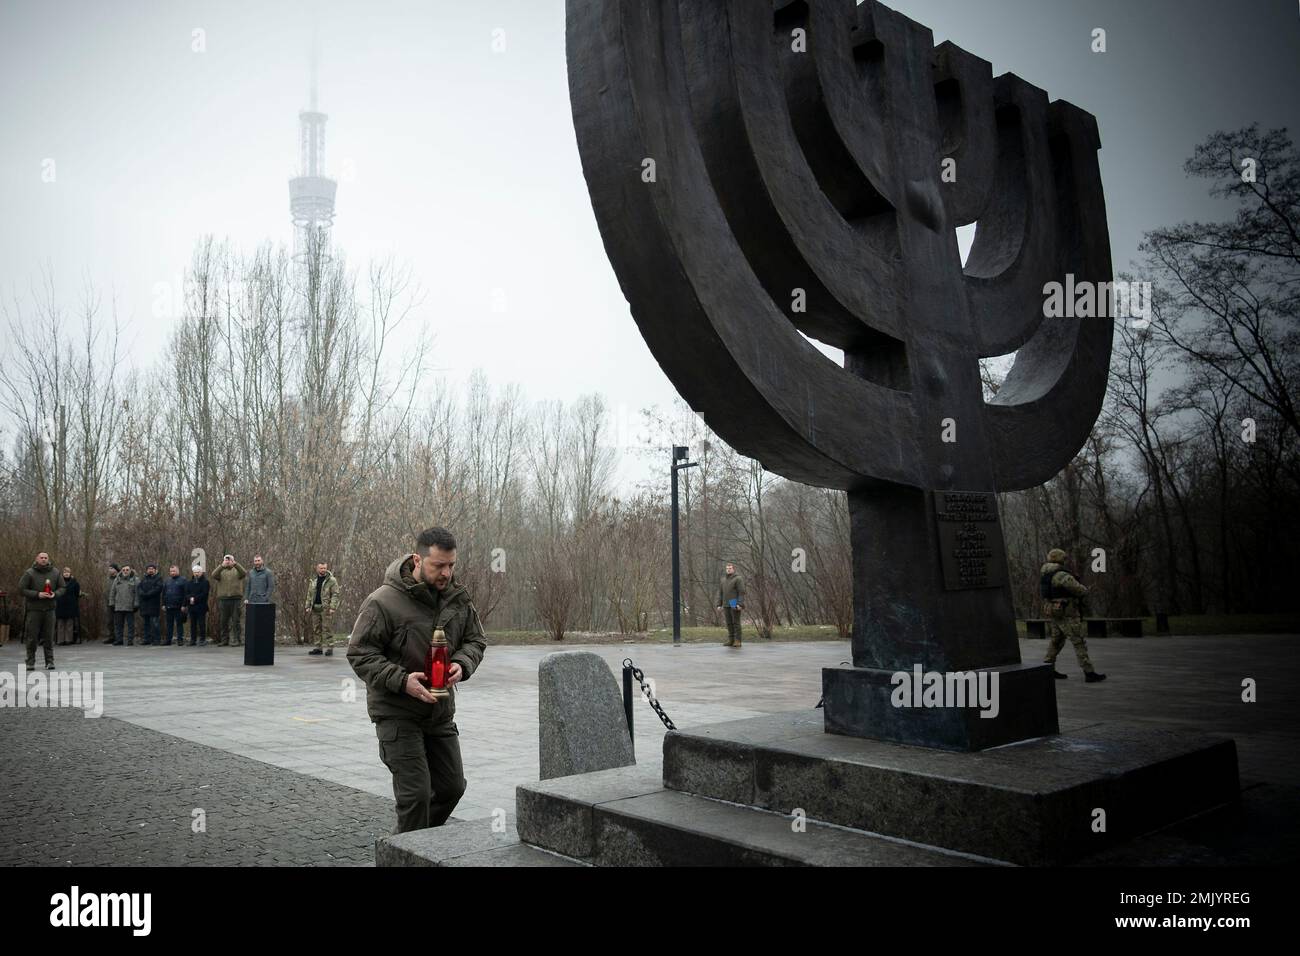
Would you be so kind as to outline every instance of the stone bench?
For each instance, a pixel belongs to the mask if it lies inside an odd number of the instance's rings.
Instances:
[[[1143,622],[1141,618],[1086,618],[1087,634],[1088,638],[1105,638],[1109,636],[1109,631],[1114,630],[1120,637],[1132,637],[1139,638],[1143,637]]]

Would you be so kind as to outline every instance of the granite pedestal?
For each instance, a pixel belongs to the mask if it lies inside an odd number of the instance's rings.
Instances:
[[[1235,803],[1239,798],[1236,749],[1233,740],[1104,724],[976,752],[952,752],[825,733],[821,712],[816,710],[727,722],[666,735],[662,775],[637,767],[570,776],[518,787],[516,828],[522,843],[595,865],[1053,865],[1082,860],[1193,816]]]
[[[990,677],[996,674],[996,712],[968,706],[956,707],[894,706],[891,699],[895,689],[895,671],[852,667],[823,669],[824,730],[828,733],[970,752],[1021,740],[1055,733],[1059,730],[1052,668],[1045,664],[1021,664],[971,670],[975,680],[991,683]]]
[[[1234,803],[1239,797],[1236,746],[1228,739],[1099,723],[1081,730],[1019,742],[974,753],[949,752],[824,733],[822,716],[816,710],[724,723],[668,734],[664,741],[664,788],[783,814],[803,810],[807,818],[926,845],[1026,865],[1057,864],[1079,859],[1194,815]]]

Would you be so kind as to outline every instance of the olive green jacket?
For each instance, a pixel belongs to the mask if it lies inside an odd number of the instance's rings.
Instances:
[[[244,579],[247,574],[246,569],[236,561],[232,567],[227,568],[223,565],[219,565],[208,574],[217,600],[234,598],[242,600],[244,596]]]
[[[744,605],[744,584],[743,579],[738,573],[729,576],[725,575],[721,578],[719,594],[718,605],[725,608],[731,598],[736,598],[740,605]]]
[[[64,594],[64,588],[61,570],[56,568],[52,563],[42,568],[35,565],[30,566],[20,579],[19,588],[25,599],[26,609],[34,611],[54,611],[56,604],[55,599],[39,597],[48,579],[55,598]]]
[[[455,687],[448,699],[440,703],[425,703],[405,693],[405,684],[409,673],[425,671],[434,628],[443,628],[449,647],[451,662],[460,664],[463,680],[468,680],[476,670],[487,648],[479,617],[467,590],[453,578],[442,594],[413,579],[414,560],[408,555],[394,561],[387,569],[383,584],[369,595],[362,604],[348,644],[347,657],[350,665],[367,686],[367,711],[373,722],[391,718],[450,721],[455,714]]]

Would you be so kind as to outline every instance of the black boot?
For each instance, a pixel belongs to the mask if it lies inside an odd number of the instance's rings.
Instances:
[[[1089,683],[1099,682],[1106,679],[1106,675],[1094,672],[1087,672],[1085,675],[1085,681]]]
[[[1054,669],[1053,674],[1054,678],[1058,680],[1064,680],[1068,679],[1068,675],[1059,672]]]

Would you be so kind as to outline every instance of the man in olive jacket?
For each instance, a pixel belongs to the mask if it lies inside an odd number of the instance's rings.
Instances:
[[[744,579],[736,573],[734,564],[728,563],[725,567],[725,573],[720,582],[719,588],[718,609],[724,611],[728,634],[728,638],[724,646],[738,648],[742,646],[741,622],[741,612],[744,606]]]
[[[218,633],[220,646],[243,645],[243,621],[244,581],[248,573],[243,565],[236,561],[232,555],[225,554],[221,565],[211,573],[210,580],[218,598],[219,621]]]
[[[454,684],[470,678],[483,658],[486,644],[479,618],[467,590],[453,578],[457,547],[453,536],[444,528],[431,528],[419,534],[415,553],[404,555],[388,566],[383,584],[363,601],[351,635],[346,658],[367,687],[367,711],[376,728],[381,758],[392,774],[399,833],[444,824],[466,789],[456,723]],[[438,703],[428,691],[425,667],[434,629],[442,628],[449,645],[449,697]]]
[[[46,668],[51,670],[55,668],[53,646],[56,602],[64,593],[64,584],[60,573],[53,566],[47,552],[40,552],[20,579],[19,590],[24,597],[26,614],[25,629],[26,668],[34,668],[37,643],[41,644]]]

